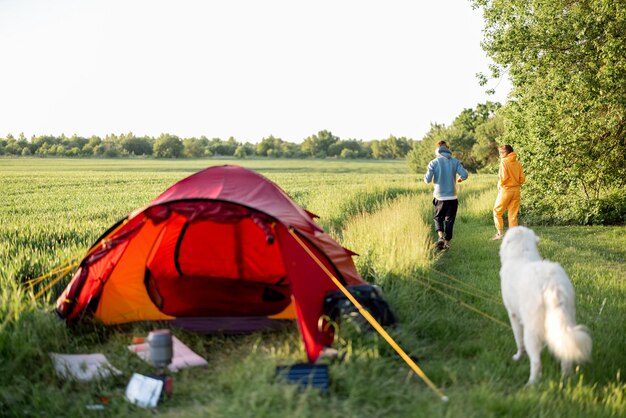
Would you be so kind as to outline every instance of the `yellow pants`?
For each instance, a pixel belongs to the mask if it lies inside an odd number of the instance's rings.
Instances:
[[[494,222],[498,231],[504,231],[504,226],[503,215],[506,210],[508,210],[508,224],[509,228],[513,227],[518,225],[518,214],[520,206],[520,191],[519,187],[514,189],[501,189],[499,192],[494,205],[493,212]]]

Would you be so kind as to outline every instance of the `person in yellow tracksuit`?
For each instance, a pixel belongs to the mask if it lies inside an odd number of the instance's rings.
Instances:
[[[498,195],[494,204],[493,211],[494,222],[497,230],[496,235],[491,239],[496,240],[502,239],[504,232],[504,227],[503,214],[508,209],[508,224],[509,228],[513,227],[518,225],[518,214],[520,206],[520,189],[525,180],[525,178],[522,166],[517,159],[517,155],[509,144],[498,147],[501,159],[498,176]]]

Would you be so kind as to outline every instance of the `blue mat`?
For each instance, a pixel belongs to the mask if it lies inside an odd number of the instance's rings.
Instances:
[[[328,365],[322,364],[318,365],[314,364],[303,363],[290,366],[277,366],[276,371],[278,376],[286,380],[288,383],[297,384],[302,388],[314,388],[319,390],[324,394],[328,393],[329,389],[329,384]]]

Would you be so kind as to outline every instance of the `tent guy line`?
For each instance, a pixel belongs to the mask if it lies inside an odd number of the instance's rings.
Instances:
[[[447,402],[449,399],[427,376],[417,365],[374,318],[343,285],[310,250],[297,235],[291,227],[289,230],[290,233],[298,243],[316,263],[328,276],[333,282],[351,302],[357,308],[359,312],[370,324],[400,356],[409,366],[429,387],[433,392],[439,396],[442,401]]]

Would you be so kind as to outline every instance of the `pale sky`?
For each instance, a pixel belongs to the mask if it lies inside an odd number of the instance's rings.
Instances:
[[[287,0],[0,0],[0,138],[10,134],[84,136],[129,133],[153,136],[169,133],[183,137],[234,138],[240,142],[255,142],[270,135],[297,143],[325,128],[342,139],[385,139],[390,135],[421,139],[434,122],[448,124],[463,110],[488,100],[505,102],[510,83],[493,81],[486,87],[479,86],[476,73],[487,72],[489,61],[480,47],[483,25],[481,12],[473,10],[468,0],[321,0],[311,1]],[[486,96],[485,88],[496,88],[496,96]]]

